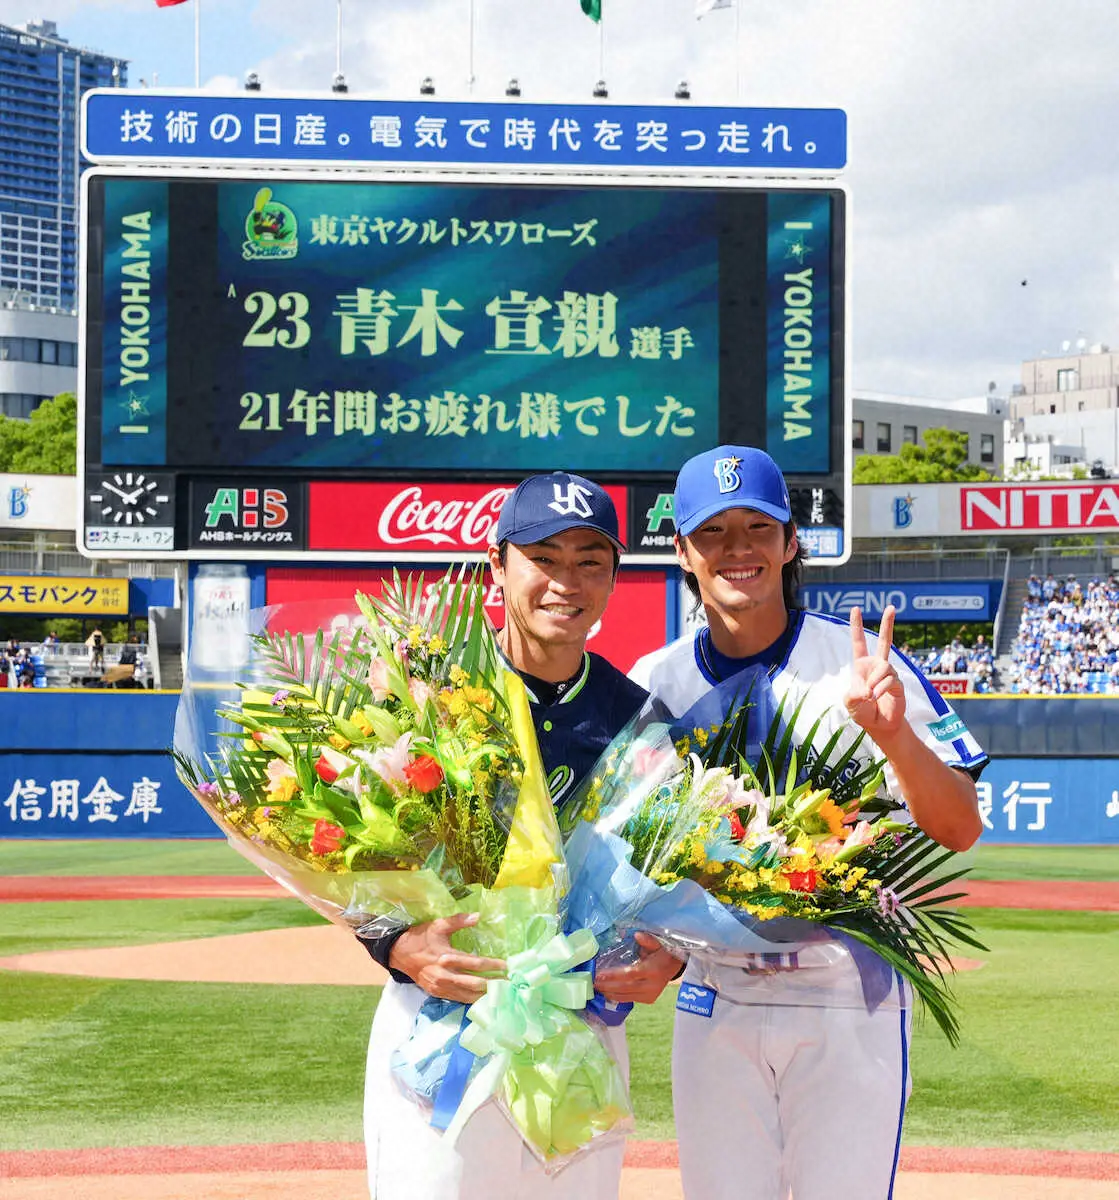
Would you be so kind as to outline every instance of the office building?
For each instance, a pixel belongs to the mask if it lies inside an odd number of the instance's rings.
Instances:
[[[15,297],[19,304],[73,312],[77,305],[77,229],[81,160],[79,149],[78,125],[81,94],[95,87],[125,86],[127,62],[96,51],[75,47],[59,36],[54,22],[42,20],[18,28],[0,23],[0,294]]]

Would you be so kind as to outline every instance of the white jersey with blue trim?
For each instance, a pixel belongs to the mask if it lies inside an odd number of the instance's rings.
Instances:
[[[822,748],[836,731],[841,731],[835,754],[847,749],[861,733],[846,713],[845,699],[851,686],[852,644],[849,621],[827,615],[797,611],[789,615],[793,626],[779,660],[766,664],[776,699],[787,718],[801,705],[793,736],[799,745],[819,719],[815,742]],[[894,647],[889,657],[905,689],[907,719],[921,740],[947,765],[973,772],[986,763],[987,756],[948,703],[906,656]],[[702,629],[639,659],[629,676],[679,717],[721,679],[709,650],[708,634]],[[858,758],[865,762],[884,755],[868,735],[858,750]],[[888,763],[885,772],[886,789],[892,797],[900,797],[896,776]],[[878,636],[867,631],[868,652],[874,653]]]

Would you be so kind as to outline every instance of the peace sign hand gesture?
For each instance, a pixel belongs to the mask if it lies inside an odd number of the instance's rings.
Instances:
[[[889,660],[896,609],[888,605],[884,611],[875,655],[869,653],[860,608],[853,608],[850,617],[853,656],[850,689],[845,699],[848,715],[881,746],[883,737],[888,738],[905,725],[905,696],[903,684]]]

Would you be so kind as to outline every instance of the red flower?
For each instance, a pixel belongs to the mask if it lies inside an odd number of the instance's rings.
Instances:
[[[728,815],[732,837],[736,840],[740,842],[745,838],[745,828],[742,823],[737,811],[732,811]]]
[[[795,891],[809,893],[815,890],[817,883],[817,874],[814,868],[802,871],[789,871],[784,874],[791,889]]]
[[[325,855],[338,850],[346,835],[343,828],[324,819],[318,819],[315,824],[313,837],[310,844],[312,852],[319,855]]]
[[[444,772],[438,761],[428,755],[421,755],[404,767],[404,775],[408,782],[421,793],[426,794],[434,790],[443,782]]]
[[[317,774],[322,781],[327,784],[331,784],[337,779],[339,772],[330,763],[322,753],[315,763],[314,768]]]

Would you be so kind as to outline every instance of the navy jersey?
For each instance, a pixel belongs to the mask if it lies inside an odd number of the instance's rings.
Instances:
[[[533,690],[533,681],[527,678],[525,682],[552,801],[558,802],[587,774],[614,737],[641,708],[648,696],[645,690],[600,656],[585,651],[582,671],[552,703],[543,703]]]

